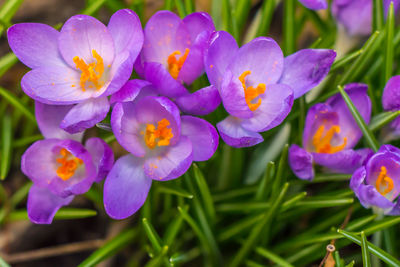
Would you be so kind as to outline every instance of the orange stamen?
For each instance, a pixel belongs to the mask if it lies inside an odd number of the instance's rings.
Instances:
[[[182,67],[186,60],[188,56],[190,50],[187,48],[186,47],[184,55],[182,56],[178,59],[176,59],[176,55],[181,55],[181,52],[179,51],[175,51],[169,55],[168,59],[167,60],[168,66],[168,70],[171,75],[174,79],[177,79]]]
[[[60,153],[61,157],[56,159],[57,162],[61,164],[61,166],[57,169],[56,173],[62,180],[66,181],[72,177],[75,173],[76,169],[81,165],[84,163],[81,159],[74,156],[67,150],[64,148],[62,148],[59,153]]]
[[[165,118],[158,122],[157,128],[152,124],[147,124],[146,127],[146,131],[140,133],[145,136],[144,137],[145,142],[148,148],[153,149],[157,146],[167,146],[170,144],[170,140],[173,136],[172,131],[173,130],[167,127],[171,124],[168,120]]]
[[[325,126],[321,125],[317,130],[314,135],[312,139],[312,144],[313,144],[315,148],[317,153],[326,153],[330,154],[338,152],[343,150],[345,147],[347,143],[347,137],[343,138],[343,143],[340,145],[336,146],[332,146],[330,143],[333,137],[336,133],[340,133],[340,127],[337,125],[335,125],[330,128],[326,131],[325,135],[323,135],[325,131]]]
[[[387,170],[385,166],[381,166],[381,170],[379,175],[376,181],[376,188],[379,193],[383,195],[383,196],[392,191],[394,187],[394,183],[392,179],[387,175]]]
[[[258,84],[256,88],[252,87],[253,86],[247,87],[246,86],[245,81],[245,77],[251,74],[251,71],[247,70],[248,71],[244,71],[239,77],[239,80],[242,84],[244,90],[246,103],[251,111],[256,111],[254,110],[258,109],[261,104],[261,99],[259,98],[256,103],[252,103],[252,101],[258,97],[259,95],[264,93],[266,89],[266,85],[263,83]]]
[[[85,61],[77,56],[74,57],[73,60],[76,65],[76,68],[80,70],[81,71],[80,84],[81,87],[84,92],[86,89],[86,83],[91,81],[92,85],[89,85],[89,88],[93,88],[93,85],[98,91],[104,84],[104,82],[100,81],[101,78],[104,72],[104,63],[102,57],[95,51],[97,50],[92,50],[92,54],[94,59],[96,61],[88,64],[86,64]]]

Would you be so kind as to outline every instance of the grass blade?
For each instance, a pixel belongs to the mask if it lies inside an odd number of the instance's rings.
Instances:
[[[0,87],[0,95],[13,106],[26,116],[28,119],[35,123],[36,123],[36,120],[34,115],[33,112],[28,109],[25,104],[24,104],[13,94],[8,90],[2,87]]]
[[[268,34],[273,15],[276,5],[276,1],[272,0],[266,0],[268,1],[263,1],[263,3],[261,11],[261,18],[260,23],[257,30],[255,38],[256,37],[261,36],[265,36]]]
[[[66,208],[61,208],[56,214],[54,218],[56,220],[60,220],[79,219],[86,218],[96,216],[97,212],[94,210],[88,209]],[[8,219],[11,221],[26,220],[28,220],[28,217],[27,210],[18,210],[11,212]]]
[[[373,117],[369,125],[369,129],[372,131],[375,131],[380,129],[395,119],[400,115],[400,111],[397,111],[393,112],[384,112],[377,115]]]
[[[260,255],[277,264],[282,267],[294,267],[293,265],[288,262],[284,259],[272,252],[264,248],[258,247],[257,247],[255,251]]]
[[[373,0],[373,28],[374,30],[378,30],[382,29],[384,24],[383,5],[383,1],[381,0]]]
[[[173,186],[171,186],[163,184],[164,185],[157,185],[157,190],[164,193],[171,194],[178,196],[184,197],[185,198],[192,199],[194,195],[181,188],[175,185]]]
[[[162,248],[161,240],[160,238],[153,227],[148,221],[146,218],[143,218],[142,221],[144,229],[148,238],[152,245],[154,249],[157,253],[160,253]]]
[[[283,49],[284,47],[285,54],[286,56],[292,54],[295,50],[295,4],[294,0],[285,0],[284,3],[284,18],[283,25],[284,45]]]
[[[385,83],[391,78],[392,74],[393,67],[394,53],[394,42],[393,42],[395,26],[395,19],[393,2],[391,2],[390,5],[386,22],[386,27],[385,32],[386,36],[385,53],[384,75],[384,79],[383,84],[387,84]]]
[[[204,210],[207,214],[208,218],[210,219],[211,223],[215,223],[215,211],[213,199],[206,181],[202,173],[196,164],[193,164],[194,177],[198,188],[200,193],[200,198],[202,201],[204,206]]]
[[[361,244],[362,252],[363,266],[367,267],[371,267],[371,264],[370,257],[368,249],[367,240],[364,232],[362,230],[361,235]]]
[[[1,139],[2,143],[1,154],[1,164],[0,179],[3,180],[5,179],[7,175],[10,168],[12,156],[12,139],[13,133],[12,127],[11,116],[7,114],[3,117],[2,126],[2,135]]]

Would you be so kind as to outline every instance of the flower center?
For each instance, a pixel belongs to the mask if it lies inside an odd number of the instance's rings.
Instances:
[[[347,137],[343,138],[343,143],[340,145],[336,146],[332,146],[330,143],[333,137],[336,133],[340,133],[340,127],[337,125],[335,125],[330,128],[326,131],[325,135],[323,135],[325,131],[325,126],[321,125],[317,130],[314,135],[312,139],[312,144],[313,144],[315,148],[317,153],[326,153],[330,154],[338,152],[343,150],[347,143]]]
[[[146,124],[146,130],[141,132],[142,135],[144,135],[144,141],[148,148],[153,149],[157,146],[167,146],[170,144],[170,140],[173,136],[172,131],[172,129],[167,127],[171,124],[170,123],[167,119],[164,118],[158,122],[157,128],[152,124]]]
[[[90,82],[88,88],[96,88],[96,90],[99,90],[104,84],[104,82],[100,80],[104,72],[104,65],[102,57],[95,51],[97,50],[92,50],[92,54],[94,59],[96,61],[88,64],[86,64],[85,61],[77,56],[74,57],[73,60],[76,65],[76,68],[80,70],[81,71],[80,84],[81,87],[84,92],[86,89],[86,82]]]
[[[392,191],[394,187],[394,183],[392,179],[387,175],[387,170],[385,166],[381,166],[381,170],[379,175],[376,181],[376,188],[379,193],[383,195],[383,196]]]
[[[174,79],[177,79],[181,69],[186,60],[190,50],[187,47],[185,50],[184,56],[183,54],[178,60],[176,57],[176,55],[181,55],[181,52],[179,51],[175,51],[169,55],[167,60],[168,66],[168,70],[171,75]]]
[[[67,150],[64,148],[62,148],[59,153],[60,153],[61,157],[56,159],[57,162],[61,164],[61,166],[57,169],[56,173],[62,180],[66,181],[72,177],[75,173],[76,169],[81,165],[84,163],[81,159],[74,156]]]
[[[247,70],[248,71],[244,71],[239,77],[239,80],[242,84],[244,90],[246,103],[251,111],[256,111],[254,110],[258,109],[261,104],[261,98],[258,98],[257,102],[253,103],[252,101],[258,97],[259,95],[264,93],[266,89],[266,85],[263,83],[258,84],[256,88],[252,87],[253,86],[247,87],[245,81],[245,77],[251,74],[251,71]]]

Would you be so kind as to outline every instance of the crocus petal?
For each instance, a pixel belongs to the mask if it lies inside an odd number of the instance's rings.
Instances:
[[[382,100],[383,108],[388,111],[393,111],[400,110],[400,75],[396,76],[394,76],[390,78],[385,87],[383,91]]]
[[[360,202],[365,208],[369,208],[371,206],[375,206],[381,208],[385,210],[391,210],[395,205],[390,201],[379,193],[374,186],[370,185],[361,184],[357,189],[355,192],[360,201]]]
[[[55,65],[60,66],[66,66],[58,51],[58,42],[59,32],[48,25],[36,23],[20,23],[9,28],[7,32],[7,36],[10,47],[21,62],[31,68],[35,68],[45,66],[51,66]]]
[[[241,125],[249,131],[257,132],[261,132],[266,131],[280,124],[286,117],[289,113],[292,107],[293,103],[293,93],[292,89],[288,86],[283,84],[275,84],[271,85],[268,85],[265,93],[260,96],[261,101],[261,105],[253,112],[253,117],[248,119],[243,119]]]
[[[109,23],[107,27],[114,41],[116,55],[124,51],[124,50],[128,50],[131,56],[132,62],[136,59],[141,50],[143,45],[144,37],[140,19],[134,11],[127,9],[122,9],[114,13],[111,17]]]
[[[189,33],[191,37],[192,42],[194,43],[201,33],[206,32],[213,33],[211,32],[215,31],[215,27],[212,19],[208,13],[204,12],[195,12],[193,13],[188,15],[183,19],[183,23],[184,23],[187,29],[189,29]]]
[[[127,82],[119,91],[112,95],[110,99],[110,103],[113,104],[117,102],[126,102],[135,100],[144,87],[151,87],[151,83],[147,81],[138,79],[134,79]]]
[[[289,56],[284,59],[284,67],[282,75],[278,83],[280,83],[289,85],[293,90],[295,99],[299,98],[321,82],[323,78],[327,75],[333,62],[334,62],[337,53],[333,50],[327,49],[303,49]]]
[[[328,8],[328,4],[326,0],[299,0],[304,6],[310,9],[317,10],[323,9],[327,9]]]
[[[169,11],[163,10],[156,13],[149,19],[144,30],[145,38],[142,52],[144,61],[147,62],[157,62],[166,65],[169,54],[170,55],[175,51],[179,51],[184,52],[190,42],[190,36],[181,19],[175,14]]]
[[[233,147],[239,148],[244,147],[250,147],[262,142],[264,140],[262,136],[258,133],[249,131],[245,129],[241,126],[241,119],[231,116],[229,116],[217,124],[217,128],[219,132],[221,137],[225,143]]]
[[[61,105],[66,105],[78,103],[86,99],[90,98],[93,94],[92,90],[83,91],[79,86],[80,82],[80,74],[76,71],[68,67],[52,66],[50,67],[43,67],[31,70],[31,71],[24,75],[21,81],[21,87],[26,94],[33,99],[46,104]]]
[[[87,140],[84,147],[88,150],[92,157],[93,162],[97,169],[97,176],[94,182],[99,182],[103,180],[107,175],[111,169],[113,165],[114,161],[114,155],[112,150],[110,146],[100,138],[94,137]]]
[[[225,72],[227,67],[235,55],[239,48],[235,40],[228,32],[223,31],[219,31],[214,33],[211,37],[210,43],[208,48],[205,54],[205,69],[210,83],[214,85],[219,88],[223,78]]]
[[[45,104],[35,101],[35,116],[40,130],[43,136],[47,139],[53,138],[62,139],[70,139],[78,141],[81,141],[83,137],[83,133],[71,134],[67,132],[60,128],[60,124],[63,119],[68,112],[73,108],[73,105],[49,105]]]
[[[387,213],[386,213],[387,215],[398,216],[400,215],[400,201],[398,200],[397,199],[396,205]]]
[[[59,49],[64,59],[71,67],[75,68],[76,65],[72,59],[77,56],[85,61],[87,64],[93,62],[93,49],[102,57],[105,66],[112,64],[115,54],[114,42],[112,37],[106,26],[96,19],[90,16],[84,15],[77,15],[72,17],[67,21],[66,21],[61,30],[59,38]]]
[[[167,70],[162,64],[158,63],[150,62],[146,62],[144,67],[145,69],[145,79],[153,84],[155,88],[157,88],[158,94],[173,98],[186,94],[187,92],[186,88],[179,82],[173,78]]]
[[[99,98],[92,98],[80,103],[76,105],[69,111],[60,124],[61,128],[70,133],[75,133],[80,132],[92,127],[97,123],[101,121],[106,117],[110,107],[108,99],[105,97],[101,97]]]
[[[314,161],[317,164],[326,167],[331,170],[335,172],[342,173],[349,173],[349,174],[353,172],[363,164],[374,152],[370,149],[360,149],[358,150],[347,149],[334,153],[330,154],[326,153],[312,153]]]
[[[181,136],[178,143],[172,146],[169,146],[162,150],[162,152],[153,155],[145,159],[144,170],[146,176],[154,180],[165,181],[177,178],[184,174],[190,167],[193,160],[193,156],[192,143],[189,138],[185,136]]]
[[[152,181],[145,174],[143,170],[143,160],[130,155],[126,155],[118,159],[111,170],[106,179],[104,185],[104,206],[107,213],[112,219],[123,219],[128,217],[135,213],[144,203],[147,197]]]
[[[129,152],[138,157],[143,157],[146,153],[146,149],[143,141],[143,136],[139,135],[142,129],[140,124],[136,117],[135,106],[133,102],[116,103],[112,111],[111,118],[111,124],[112,130],[119,144],[123,147]]]
[[[259,37],[254,39],[240,48],[238,52],[233,59],[232,62],[228,67],[232,72],[234,77],[238,78],[243,73],[246,71],[251,71],[251,74],[246,77],[246,85],[256,87],[260,82],[267,85],[276,83],[282,75],[284,58],[282,51],[277,43],[273,39],[265,37]]]
[[[110,82],[97,91],[96,92],[98,93],[93,96],[95,97],[100,96],[107,96],[111,95],[120,90],[123,85],[128,81],[132,73],[133,67],[133,62],[128,51],[125,52],[118,54],[114,60],[110,70]]]
[[[34,184],[30,189],[28,196],[27,206],[28,216],[31,221],[38,224],[50,224],[52,221],[56,213],[61,207],[69,204],[73,200],[74,196],[70,196],[65,198],[60,197],[54,194],[45,187],[40,187]]]
[[[350,35],[369,35],[371,31],[372,19],[372,0],[356,0],[358,1],[350,0],[341,1],[337,0],[332,1],[332,12],[337,21],[344,26]]]
[[[218,107],[221,102],[221,99],[218,92],[217,88],[213,85],[206,87],[196,91],[196,92],[179,97],[175,101],[181,111],[190,114],[201,116],[206,115],[214,111]]]
[[[186,136],[190,139],[192,143],[193,153],[193,161],[205,161],[212,157],[216,150],[218,146],[219,138],[218,134],[214,127],[208,122],[202,119],[196,117],[188,116],[182,116],[181,118],[182,122],[181,126],[182,128],[181,132],[182,136]]]
[[[299,178],[305,180],[311,180],[314,178],[313,159],[312,154],[308,152],[304,149],[296,145],[292,145],[289,149],[288,159],[289,163],[290,166],[294,174]]]

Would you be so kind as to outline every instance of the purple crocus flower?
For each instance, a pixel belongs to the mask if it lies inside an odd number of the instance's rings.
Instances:
[[[400,150],[396,147],[389,145],[383,145],[376,154],[370,157],[366,163],[355,171],[350,182],[350,188],[354,191],[360,202],[366,209],[372,206],[383,210],[384,214],[391,215],[400,215],[400,201],[397,199],[400,192],[400,171],[399,167],[400,163]]]
[[[396,111],[400,110],[400,75],[390,78],[385,87],[383,91],[382,98],[382,104],[385,111]],[[400,117],[396,118],[382,129],[382,137],[385,142],[400,138]]]
[[[326,0],[299,0],[299,2],[303,4],[306,7],[310,9],[317,10],[323,9],[327,9],[328,8],[328,4]]]
[[[144,203],[153,180],[160,181],[166,181],[177,178],[185,173],[193,161],[204,161],[209,159],[217,149],[218,143],[218,135],[214,127],[205,120],[190,116],[181,116],[178,108],[172,101],[163,96],[153,96],[154,92],[147,88],[135,96],[133,92],[119,98],[127,100],[132,97],[133,101],[120,102],[116,103],[113,109],[111,119],[112,129],[119,143],[130,153],[118,159],[105,180],[104,189],[104,204],[107,214],[114,219],[123,219],[135,213]]]
[[[32,70],[22,78],[21,85],[25,93],[32,98],[43,103],[53,105],[74,105],[61,121],[60,127],[71,133],[79,132],[91,127],[106,117],[110,107],[107,97],[120,89],[129,78],[132,72],[133,63],[142,48],[143,40],[143,33],[138,16],[132,10],[124,9],[117,12],[112,16],[107,27],[93,17],[82,15],[73,16],[65,23],[60,32],[45,24],[33,23],[25,23],[17,24],[9,28],[7,34],[10,47],[19,59]]]
[[[36,114],[39,127],[42,133],[46,139],[35,142],[24,153],[21,160],[21,166],[22,172],[34,182],[29,192],[27,206],[29,219],[33,222],[40,224],[50,224],[55,214],[61,207],[69,204],[73,199],[75,195],[83,194],[89,190],[93,182],[100,182],[107,174],[113,165],[114,159],[113,153],[110,147],[100,138],[89,138],[86,142],[84,147],[79,141],[82,137],[82,133],[71,135],[57,127],[65,114],[69,111],[70,107],[53,106],[36,102]]]
[[[204,52],[207,47],[210,36],[215,30],[213,22],[211,18],[207,13],[201,12],[192,13],[181,20],[177,15],[169,11],[159,11],[149,19],[144,30],[144,43],[142,51],[135,64],[135,68],[138,73],[148,81],[152,83],[160,95],[166,96],[175,99],[178,106],[184,112],[196,115],[205,115],[215,110],[220,103],[218,92],[214,86],[205,87],[191,94],[185,87],[184,84],[189,85],[204,73]]]
[[[359,167],[373,152],[369,149],[365,149],[353,150],[353,149],[361,137],[362,133],[350,112],[346,104],[340,94],[336,94],[324,103],[319,103],[311,107],[307,113],[303,135],[303,148],[296,145],[292,145],[289,150],[289,164],[295,175],[301,179],[308,180],[313,180],[314,174],[313,163],[323,166],[334,172],[343,173],[351,173]],[[371,103],[367,93],[367,85],[361,84],[347,84],[345,89],[364,120],[369,123],[371,115]]]
[[[263,141],[262,136],[258,133],[266,131],[280,124],[286,117],[290,111],[294,100],[303,95],[317,85],[327,74],[335,58],[336,54],[333,50],[303,49],[285,58],[279,46],[273,39],[265,37],[259,37],[239,48],[234,38],[228,32],[220,31],[213,34],[205,58],[205,67],[210,83],[218,89],[225,109],[230,115],[224,120],[218,123],[217,127],[223,140],[229,145],[235,147],[246,147],[255,145]]]
[[[350,35],[359,35],[363,36],[371,34],[372,24],[372,14],[373,0],[333,0],[332,5],[332,12],[334,16],[339,23],[344,26],[347,31]],[[391,1],[394,3],[394,9],[396,13],[399,10],[400,6],[400,0],[387,0],[383,0],[384,11],[386,15]]]

